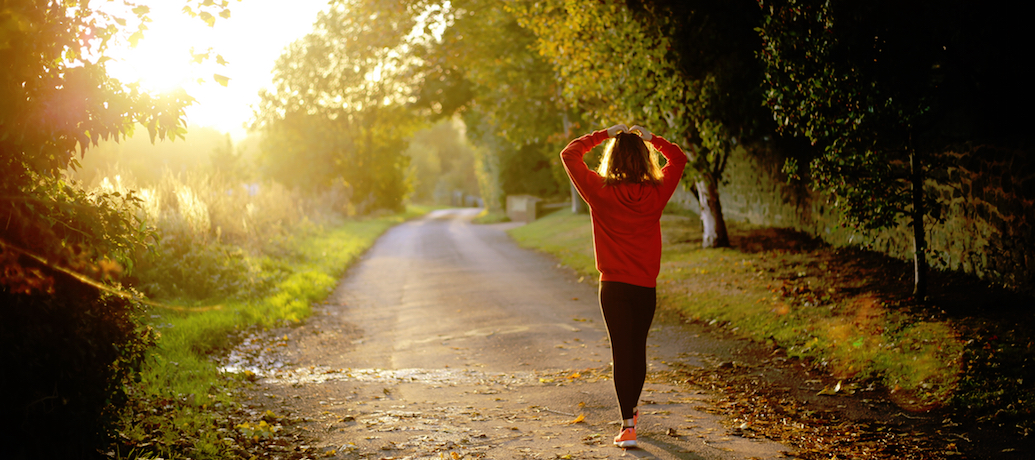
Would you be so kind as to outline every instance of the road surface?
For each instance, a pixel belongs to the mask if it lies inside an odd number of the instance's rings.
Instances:
[[[447,458],[528,459],[574,458],[741,459],[783,458],[788,446],[740,436],[706,411],[711,395],[679,385],[667,365],[676,361],[705,366],[700,348],[713,345],[675,322],[656,321],[648,345],[649,377],[640,401],[639,449],[623,450],[610,444],[620,422],[610,374],[610,352],[596,297],[596,286],[544,255],[517,247],[504,231],[517,224],[474,225],[469,222],[478,209],[441,210],[391,229],[351,268],[333,294],[303,326],[275,331],[274,345],[256,363],[260,378],[252,407],[300,419],[314,450],[334,459],[436,459]]]

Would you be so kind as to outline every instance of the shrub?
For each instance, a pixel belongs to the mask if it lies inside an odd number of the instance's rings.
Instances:
[[[126,398],[124,386],[140,368],[145,351],[155,343],[156,333],[138,321],[141,311],[139,305],[119,297],[101,292],[67,275],[51,273],[46,267],[36,267],[53,278],[54,288],[52,293],[15,294],[6,289],[0,290],[0,372],[4,376],[0,381],[4,417],[19,421],[8,424],[2,435],[10,438],[3,444],[6,458],[78,458],[88,456],[109,441],[109,430]]]
[[[244,183],[232,180],[219,173],[190,172],[182,174],[167,172],[158,183],[138,185],[131,174],[115,167],[100,175],[94,187],[98,193],[125,194],[134,189],[140,189],[141,205],[138,217],[156,231],[148,254],[138,253],[130,280],[150,297],[190,302],[225,299],[241,299],[263,295],[283,274],[283,268],[269,256],[291,259],[289,240],[316,227],[318,222],[330,222],[348,210],[341,205],[348,200],[345,186],[332,187],[324,193],[308,197],[272,182]]]

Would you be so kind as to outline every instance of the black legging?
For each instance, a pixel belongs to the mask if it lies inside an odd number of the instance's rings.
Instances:
[[[601,281],[599,293],[601,308],[610,340],[614,367],[614,382],[623,420],[632,418],[646,377],[646,341],[656,306],[656,289],[619,282]]]

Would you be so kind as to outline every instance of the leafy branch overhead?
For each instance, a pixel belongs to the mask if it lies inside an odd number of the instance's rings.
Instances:
[[[18,215],[25,227],[8,227],[1,236],[7,243],[52,260],[71,261],[84,251],[103,258],[111,251],[121,251],[120,262],[128,264],[123,238],[129,238],[139,228],[128,211],[133,205],[132,197],[118,197],[115,201],[102,197],[92,197],[69,186],[61,172],[78,165],[77,157],[102,140],[118,139],[132,132],[137,125],[145,127],[152,140],[182,137],[185,132],[184,108],[195,100],[181,90],[158,94],[148,93],[135,84],[126,84],[107,76],[107,52],[116,41],[133,40],[147,31],[149,8],[123,2],[123,10],[108,4],[95,7],[85,1],[41,6],[35,1],[7,2],[0,12],[0,23],[5,24],[0,35],[0,61],[4,62],[4,72],[0,73],[0,130],[1,170],[5,178],[0,188],[5,199],[1,205],[8,220]],[[227,8],[208,1],[190,1],[188,5]],[[87,208],[99,213],[95,222]]]
[[[758,32],[763,44],[757,55],[765,69],[765,103],[783,133],[805,137],[820,150],[813,155],[794,155],[784,169],[793,177],[805,170],[799,161],[808,162],[807,175],[815,188],[826,194],[843,219],[841,224],[866,231],[894,229],[907,222],[912,230],[917,297],[923,298],[926,268],[927,224],[942,221],[942,204],[930,189],[943,177],[941,154],[975,139],[1005,138],[996,132],[1019,123],[1007,100],[1022,92],[1009,75],[1015,74],[1008,59],[989,63],[978,72],[971,63],[985,60],[988,53],[1007,53],[1021,42],[1010,37],[1017,32],[960,33],[964,30],[980,30],[990,21],[1003,21],[994,7],[975,7],[967,2],[951,2],[936,8],[922,1],[857,3],[838,1],[798,0],[768,0],[760,2],[764,15]]]
[[[862,55],[852,60],[850,45],[838,39],[842,26],[835,19],[833,8],[829,3],[792,1],[763,4],[769,12],[759,30],[764,40],[764,48],[758,55],[766,65],[766,103],[782,131],[792,134],[801,134],[823,149],[823,153],[810,161],[809,172],[816,184],[837,199],[847,223],[871,229],[891,227],[909,206],[910,194],[897,183],[907,176],[900,156],[896,164],[892,151],[901,150],[906,141],[905,134],[916,118],[924,113],[923,107],[905,107],[906,99],[892,97],[886,85],[866,74]],[[797,173],[797,163],[792,159],[788,166],[790,173]]]
[[[182,90],[155,94],[108,76],[107,67],[113,47],[136,43],[147,35],[150,9],[127,1],[91,2],[87,0],[53,1],[9,0],[0,9],[0,178],[0,246],[0,318],[6,394],[10,396],[3,408],[6,413],[21,414],[19,426],[8,434],[22,445],[4,448],[15,457],[79,458],[95,454],[95,447],[106,444],[113,423],[126,399],[126,385],[133,380],[157,334],[141,322],[142,306],[137,295],[118,284],[132,273],[155,234],[141,217],[136,193],[84,191],[68,174],[101,140],[123,141],[138,125],[146,128],[151,141],[182,138],[187,128],[183,110],[195,100]],[[200,14],[228,17],[228,1],[186,0],[182,3]],[[49,443],[53,430],[62,431],[64,443]]]

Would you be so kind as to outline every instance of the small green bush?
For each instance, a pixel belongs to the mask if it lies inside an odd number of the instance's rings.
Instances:
[[[275,281],[278,271],[272,261],[261,267],[261,261],[249,257],[242,248],[211,242],[207,244],[196,242],[188,237],[174,235],[165,237],[156,245],[153,259],[147,263],[141,263],[136,277],[140,282],[140,288],[150,297],[158,299],[178,299],[184,301],[211,299],[228,299],[258,296],[266,292]]]
[[[141,310],[139,306],[122,298],[100,292],[66,275],[47,273],[54,278],[54,293],[15,294],[0,288],[0,376],[1,411],[12,423],[5,424],[3,448],[5,458],[81,458],[94,455],[96,448],[110,442],[111,428],[126,401],[125,386],[139,370],[145,353],[155,342],[156,333],[138,321]]]

